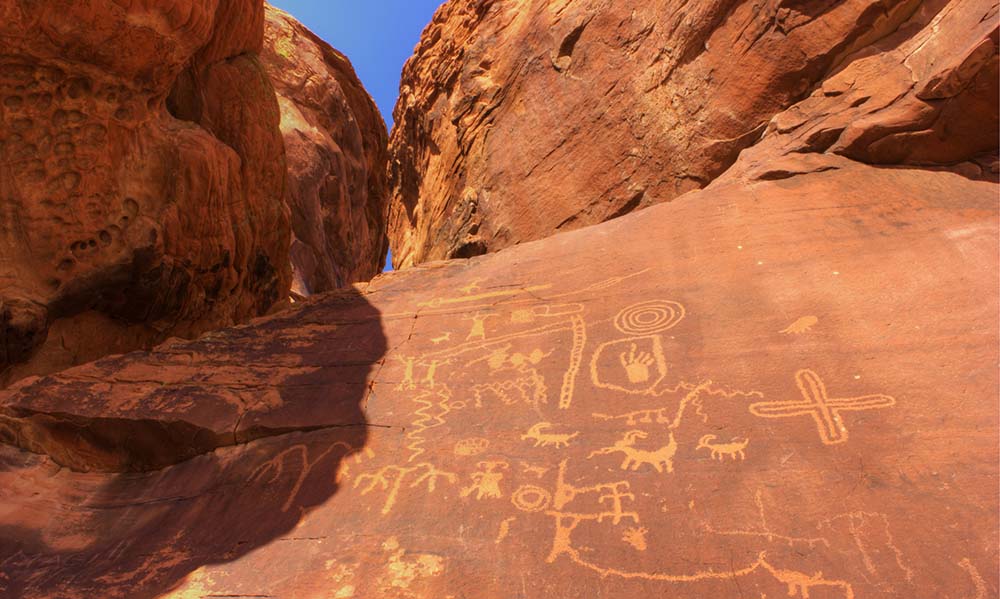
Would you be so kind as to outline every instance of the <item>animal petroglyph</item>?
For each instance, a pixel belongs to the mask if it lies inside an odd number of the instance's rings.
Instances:
[[[467,497],[476,491],[476,499],[481,500],[485,498],[498,498],[502,497],[502,492],[500,488],[500,483],[503,478],[502,470],[509,470],[509,464],[505,461],[500,460],[496,461],[487,461],[479,462],[477,466],[481,470],[470,475],[474,483],[460,491],[460,497]]]
[[[677,302],[662,300],[653,300],[635,304],[624,309],[615,317],[614,326],[624,334],[639,336],[662,332],[675,326],[685,317],[685,309],[683,305]]]
[[[648,529],[641,527],[629,527],[624,531],[622,540],[638,551],[645,551],[647,548],[646,534],[648,533]]]
[[[451,332],[447,332],[442,335],[431,339],[431,342],[436,345],[440,344],[447,341],[450,341],[451,337]]]
[[[434,493],[439,479],[443,479],[453,484],[457,482],[457,474],[440,470],[431,463],[422,463],[407,467],[402,467],[393,465],[384,467],[376,473],[359,475],[354,481],[354,489],[362,486],[361,495],[366,495],[379,486],[383,491],[388,491],[381,513],[385,515],[391,512],[396,503],[401,486],[408,478],[413,478],[408,488],[416,488],[426,482],[428,493]]]
[[[532,426],[525,434],[521,435],[521,440],[534,440],[534,447],[547,447],[552,446],[557,448],[569,446],[570,442],[580,434],[579,432],[574,432],[570,434],[561,434],[549,433],[543,432],[551,429],[553,425],[548,422],[541,422]]]
[[[588,459],[601,455],[616,453],[622,453],[625,457],[620,469],[636,471],[644,464],[650,465],[658,472],[673,473],[673,459],[677,450],[677,443],[672,432],[668,434],[668,444],[654,451],[636,448],[635,445],[637,441],[648,437],[648,433],[638,430],[632,430],[625,433],[623,437],[612,446],[600,449],[590,453]]]
[[[286,512],[290,509],[302,486],[312,470],[318,463],[337,448],[342,448],[347,452],[353,451],[354,447],[344,442],[338,442],[331,445],[324,451],[310,461],[309,456],[309,448],[303,444],[298,444],[283,451],[255,469],[248,478],[248,482],[263,476],[270,471],[271,476],[267,483],[273,483],[280,479],[283,473],[286,458],[293,455],[298,455],[301,461],[299,473],[291,490],[285,502],[282,506],[281,511]]]
[[[539,479],[543,478],[550,468],[536,466],[522,462],[521,467],[522,473],[532,475]]]
[[[895,399],[889,395],[878,394],[836,399],[829,398],[825,385],[818,374],[810,370],[801,370],[796,373],[797,385],[804,399],[799,401],[760,402],[749,405],[750,412],[756,416],[764,418],[784,418],[806,415],[811,416],[815,422],[821,441],[828,446],[848,441],[848,431],[842,420],[841,412],[887,408],[895,405]]]
[[[711,458],[721,461],[728,457],[735,459],[746,460],[745,451],[749,443],[749,439],[743,438],[735,438],[727,443],[716,443],[717,435],[708,434],[703,436],[699,441],[696,449],[708,449],[711,453]]]
[[[815,316],[809,315],[800,318],[786,328],[779,332],[783,334],[790,334],[799,335],[809,331],[818,323],[819,319]]]

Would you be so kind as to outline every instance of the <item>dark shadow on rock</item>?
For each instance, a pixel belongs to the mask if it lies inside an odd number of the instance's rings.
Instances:
[[[191,355],[195,367],[183,383],[168,385],[188,390],[184,393],[158,391],[152,402],[161,410],[164,423],[180,419],[177,414],[197,410],[197,400],[221,403],[229,385],[253,388],[259,402],[247,406],[234,429],[235,445],[230,443],[161,469],[147,472],[81,473],[57,466],[49,457],[0,446],[0,496],[6,509],[0,512],[0,597],[155,597],[178,587],[188,575],[203,566],[235,560],[288,534],[309,511],[329,500],[338,490],[337,474],[344,459],[365,446],[368,426],[363,410],[369,373],[382,360],[387,347],[378,312],[357,292],[331,294],[287,314],[164,349],[109,359],[83,368],[123,371],[137,361],[168,369],[176,363],[170,356]],[[72,397],[72,372],[45,388],[47,393],[59,393],[61,384]],[[115,402],[117,381],[106,394],[106,401]]]

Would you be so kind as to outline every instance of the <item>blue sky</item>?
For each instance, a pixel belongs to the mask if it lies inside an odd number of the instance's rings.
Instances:
[[[270,0],[271,4],[293,15],[307,27],[350,59],[360,79],[377,104],[388,127],[392,127],[392,111],[398,96],[400,73],[405,62],[411,55],[424,29],[443,0]],[[391,253],[386,266],[391,265]]]

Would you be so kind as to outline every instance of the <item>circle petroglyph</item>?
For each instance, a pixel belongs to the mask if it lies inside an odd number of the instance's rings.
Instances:
[[[484,438],[475,437],[459,440],[454,447],[454,454],[458,456],[476,456],[484,453],[489,446],[489,441]]]
[[[531,485],[526,485],[518,488],[512,496],[511,501],[518,509],[527,512],[539,512],[545,510],[549,505],[551,501],[551,494],[543,488]]]
[[[636,304],[624,309],[616,316],[614,324],[620,332],[630,335],[647,335],[664,331],[673,327],[685,317],[685,310],[682,304],[666,300],[653,300]]]

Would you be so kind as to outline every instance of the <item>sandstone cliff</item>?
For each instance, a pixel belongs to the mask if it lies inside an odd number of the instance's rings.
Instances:
[[[270,81],[257,59],[263,40],[263,5],[232,0],[77,0],[59,3],[0,0],[0,252],[0,383],[32,373],[49,372],[111,353],[152,345],[173,335],[189,336],[262,314],[286,295],[289,284],[287,213],[282,199],[285,173],[278,107]]]
[[[281,126],[288,164],[287,197],[290,206],[293,235],[291,258],[294,274],[293,291],[303,297],[371,279],[382,270],[388,248],[386,234],[388,195],[386,179],[387,131],[378,109],[363,87],[347,58],[310,32],[288,14],[267,5],[264,64],[276,88],[281,109]]]
[[[726,171],[741,152],[765,135],[794,133],[792,142],[807,151],[827,151],[878,164],[952,165],[973,160],[983,151],[996,151],[996,20],[994,3],[970,0],[851,0],[837,3],[740,0],[615,2],[603,0],[452,0],[439,10],[405,69],[391,143],[392,204],[389,232],[395,266],[402,267],[434,259],[471,256],[609,219],[704,186]],[[839,110],[801,140],[798,111],[791,111],[769,129],[772,118],[800,101],[817,116],[832,108]],[[967,21],[945,33],[935,28],[937,21],[963,19]],[[983,167],[962,166],[962,173],[973,175]],[[846,92],[855,103],[839,103]],[[863,66],[849,66],[866,56]]]
[[[960,1],[887,7],[887,19],[904,6],[908,24],[837,67],[817,87],[764,119],[755,140],[703,189],[613,220],[465,260],[422,265],[302,302],[287,311],[190,341],[174,340],[153,350],[111,357],[0,390],[0,595],[28,599],[240,596],[378,598],[774,597],[805,599],[996,597],[999,586],[1000,372],[999,222],[996,141],[973,125],[996,132],[997,12],[991,2]],[[824,19],[832,12],[795,2],[796,10]],[[558,68],[573,72],[576,53]]]

